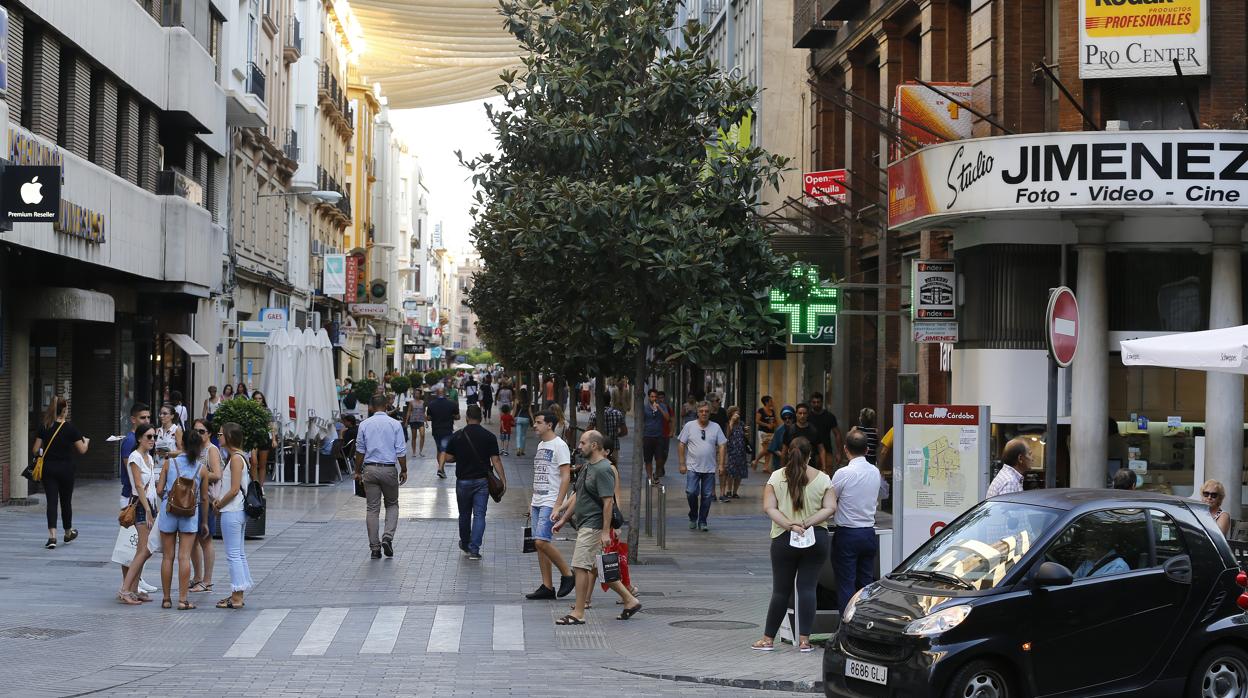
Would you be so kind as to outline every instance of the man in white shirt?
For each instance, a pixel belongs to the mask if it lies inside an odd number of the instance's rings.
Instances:
[[[540,439],[534,455],[533,483],[530,518],[530,524],[537,549],[542,582],[538,589],[525,596],[531,600],[562,598],[575,590],[575,577],[561,553],[553,544],[553,522],[558,519],[566,501],[571,479],[571,457],[567,443],[555,434],[554,429],[558,422],[556,415],[548,410],[534,415],[532,426]],[[558,592],[554,589],[552,567],[559,568],[561,580]]]
[[[1022,439],[1013,439],[1007,443],[1002,452],[1001,458],[1003,465],[987,490],[986,498],[1023,491],[1023,474],[1029,469],[1032,459],[1028,445]]]
[[[716,476],[724,473],[727,439],[719,425],[710,420],[710,405],[702,401],[697,408],[697,419],[686,423],[678,436],[678,452],[679,472],[686,476],[686,492],[689,504],[690,530],[710,531],[707,521],[711,504],[714,500]]]
[[[834,520],[836,527],[834,536],[832,557],[836,581],[838,610],[843,612],[850,598],[859,590],[874,580],[876,559],[879,551],[878,539],[874,528],[877,505],[887,494],[886,486],[878,468],[867,460],[868,438],[865,433],[855,428],[844,437],[844,450],[849,462],[832,476],[832,486],[837,496],[837,507]]]

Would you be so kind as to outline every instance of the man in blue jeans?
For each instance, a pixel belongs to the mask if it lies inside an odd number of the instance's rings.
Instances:
[[[481,426],[482,409],[476,404],[466,407],[466,427],[450,436],[444,454],[445,460],[456,463],[456,494],[459,513],[459,548],[468,555],[469,560],[481,560],[480,552],[485,529],[485,520],[489,498],[488,479],[489,468],[493,468],[505,485],[506,477],[499,453],[498,441],[495,435]]]
[[[716,474],[723,475],[725,464],[727,439],[719,425],[710,420],[710,408],[707,402],[701,402],[697,407],[697,419],[686,423],[678,438],[678,452],[679,472],[686,476],[686,492],[690,508],[690,530],[710,531],[707,521],[711,504],[715,498]]]
[[[834,520],[836,526],[833,541],[832,558],[836,581],[838,610],[843,612],[849,600],[856,592],[872,582],[875,575],[875,565],[879,550],[878,539],[874,528],[877,505],[887,494],[886,486],[878,468],[867,460],[868,438],[865,433],[855,428],[844,437],[844,451],[849,460],[848,464],[836,471],[832,478],[832,487],[837,496],[837,507]]]

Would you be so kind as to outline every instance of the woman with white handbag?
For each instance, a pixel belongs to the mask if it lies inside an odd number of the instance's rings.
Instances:
[[[773,589],[767,614],[763,637],[751,646],[756,651],[774,651],[774,639],[789,607],[790,595],[795,597],[797,648],[802,653],[814,651],[808,639],[816,611],[816,590],[820,570],[830,557],[830,540],[826,522],[835,514],[837,500],[829,475],[811,466],[812,443],[800,436],[790,443],[784,467],[772,473],[765,487],[764,510],[771,520],[771,558],[773,574]]]

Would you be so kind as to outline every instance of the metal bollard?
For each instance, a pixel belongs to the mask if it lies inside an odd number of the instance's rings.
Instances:
[[[666,548],[665,538],[666,532],[666,489],[665,485],[660,485],[658,496],[658,516],[656,542],[659,548],[665,550]]]
[[[653,487],[648,481],[645,486],[644,499],[644,534],[648,536],[652,535],[652,493]]]

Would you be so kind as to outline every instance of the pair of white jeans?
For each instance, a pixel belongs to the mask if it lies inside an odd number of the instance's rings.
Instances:
[[[244,543],[244,535],[247,518],[243,510],[222,512],[220,516],[220,528],[225,547],[231,583],[231,589],[235,592],[251,590],[253,584],[246,557]]]

